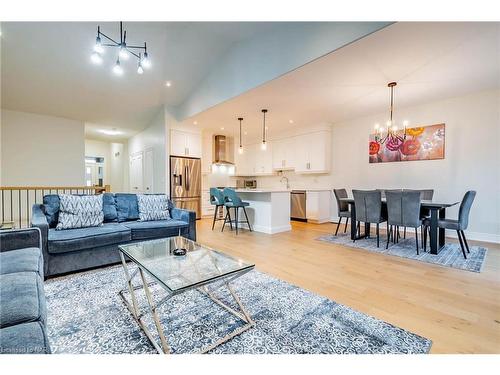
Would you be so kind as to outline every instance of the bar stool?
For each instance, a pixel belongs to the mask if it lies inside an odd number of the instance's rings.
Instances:
[[[236,234],[238,234],[238,223],[246,223],[250,231],[252,230],[246,211],[245,207],[249,206],[250,204],[241,200],[237,194],[235,190],[228,188],[224,188],[223,193],[224,198],[225,206],[227,210],[227,214],[224,220],[224,225],[222,231],[223,231],[225,225],[228,218],[231,225],[234,221],[236,229]],[[245,214],[246,221],[239,221],[239,217],[238,212],[239,212],[239,208],[243,208],[244,216]],[[234,208],[235,215],[235,219],[231,221],[230,213],[230,208]],[[232,224],[231,227],[232,230]]]
[[[221,191],[217,188],[210,188],[210,203],[215,206],[215,210],[213,219],[212,230],[214,230],[215,222],[224,220],[224,218],[216,216],[221,208],[222,207],[224,207],[224,197]]]

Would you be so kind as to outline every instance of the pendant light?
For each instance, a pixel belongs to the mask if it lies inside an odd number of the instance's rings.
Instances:
[[[263,137],[261,147],[261,148],[264,152],[267,148],[266,137],[266,114],[268,110],[266,109],[262,109],[263,117]]]
[[[239,122],[239,148],[238,150],[239,154],[243,154],[242,137],[242,122],[243,118],[241,117],[238,118]]]

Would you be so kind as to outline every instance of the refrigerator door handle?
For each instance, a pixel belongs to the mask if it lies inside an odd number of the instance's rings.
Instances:
[[[189,167],[187,166],[185,166],[185,186],[187,191],[191,190],[190,189],[189,175]]]

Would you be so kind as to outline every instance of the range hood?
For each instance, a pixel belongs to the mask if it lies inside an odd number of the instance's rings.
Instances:
[[[231,159],[231,143],[229,139],[224,135],[214,135],[214,153],[213,164],[220,165],[234,165],[234,163],[230,161]]]

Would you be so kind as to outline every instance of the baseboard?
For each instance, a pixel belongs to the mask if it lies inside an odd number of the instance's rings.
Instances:
[[[254,224],[252,227],[253,231],[260,232],[268,234],[274,234],[289,231],[291,231],[292,228],[290,224],[281,226],[271,227],[256,225]]]
[[[500,243],[500,234],[494,234],[478,232],[465,231],[466,238],[472,240],[493,243]],[[446,237],[454,238],[458,238],[458,237],[455,231],[447,230],[446,233]],[[336,224],[338,221],[338,217],[331,217],[330,220],[331,223]],[[386,229],[386,223],[381,223],[380,228]],[[345,223],[344,217],[342,221],[341,228]]]

